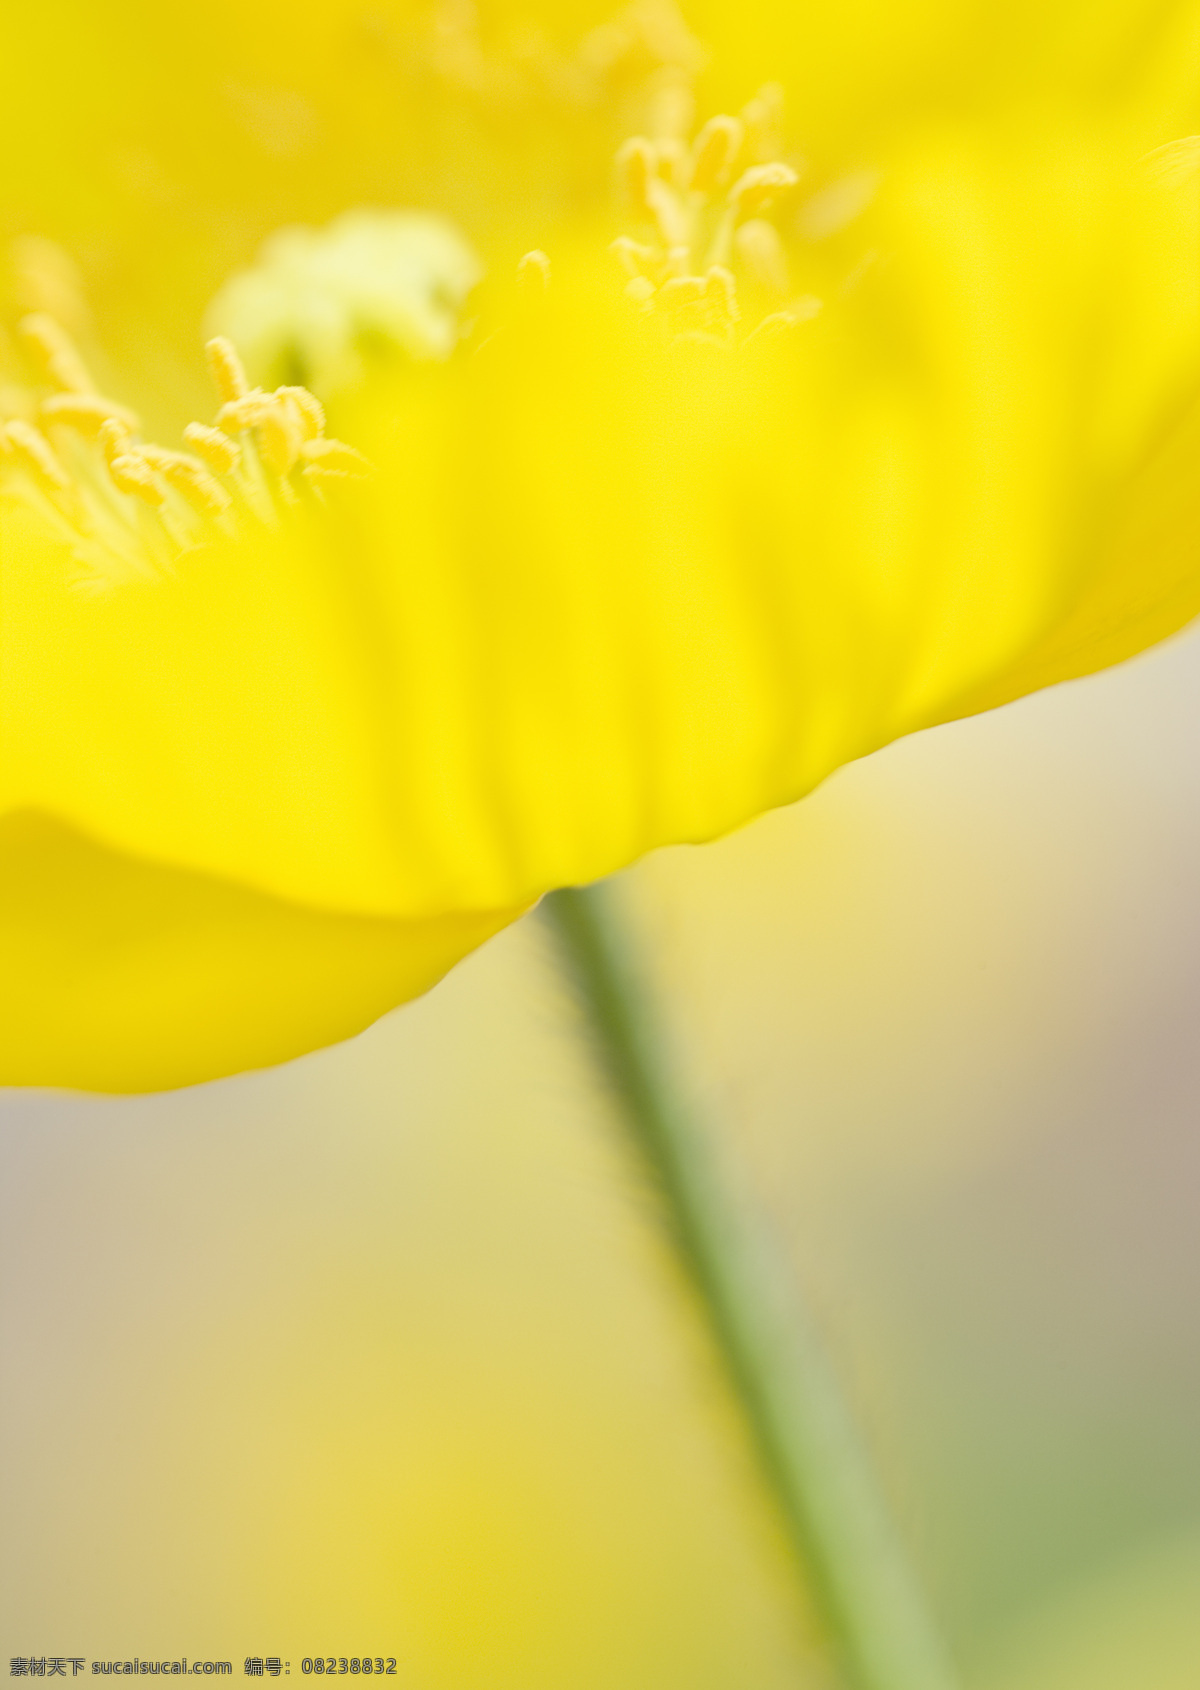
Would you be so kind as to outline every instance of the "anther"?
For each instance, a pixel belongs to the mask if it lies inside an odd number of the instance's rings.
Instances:
[[[223,404],[227,405],[243,399],[250,393],[249,384],[240,358],[232,342],[223,336],[217,336],[208,342],[205,349],[209,370]]]
[[[227,474],[235,467],[241,455],[240,447],[220,429],[193,422],[184,429],[184,439],[213,472],[219,475]]]
[[[372,474],[373,466],[365,456],[354,448],[340,441],[323,437],[307,441],[300,449],[300,455],[309,469],[316,467],[325,472],[335,472],[340,476],[364,480]]]
[[[46,378],[63,393],[85,394],[94,391],[94,384],[71,339],[54,318],[45,313],[37,312],[23,317],[18,326],[27,345],[39,360]]]
[[[551,263],[547,254],[539,249],[533,249],[522,256],[517,265],[516,274],[518,288],[524,297],[536,298],[546,293],[549,289],[551,277]]]
[[[783,162],[773,162],[748,168],[729,191],[729,203],[739,218],[753,215],[767,208],[784,192],[794,186],[799,180],[797,172]]]
[[[70,484],[70,479],[50,444],[41,433],[24,419],[16,418],[3,425],[3,430],[14,458],[33,478],[44,492],[63,492]]]
[[[228,509],[232,502],[229,494],[214,479],[204,464],[187,454],[151,445],[138,448],[138,455],[196,510],[202,515],[217,515]]]
[[[137,452],[128,452],[113,458],[109,464],[110,475],[119,491],[135,496],[153,508],[159,508],[165,501],[165,495],[148,463]]]
[[[88,438],[97,439],[104,423],[111,419],[119,421],[128,432],[135,432],[141,425],[134,412],[116,402],[95,394],[68,392],[53,395],[43,400],[38,407],[44,423],[68,426]]]
[[[228,401],[221,406],[216,419],[219,431],[224,430],[234,433],[242,433],[260,425],[275,405],[272,397],[259,390],[253,390],[234,400]]]
[[[640,209],[650,210],[649,191],[656,172],[656,156],[653,144],[643,137],[632,137],[623,143],[618,151],[616,159],[619,180],[630,201]]]
[[[287,398],[278,400],[274,399],[257,424],[258,437],[264,462],[281,477],[285,477],[295,464],[305,437],[303,420],[297,406]]]
[[[283,398],[291,401],[299,412],[306,440],[313,440],[323,436],[326,424],[326,417],[323,405],[307,388],[300,386],[286,386],[276,390],[276,398]]]
[[[131,431],[119,418],[110,415],[104,419],[99,428],[97,438],[105,456],[106,462],[111,466],[114,460],[128,452],[131,444]]]
[[[701,129],[693,146],[693,162],[690,185],[695,192],[707,192],[726,180],[742,148],[744,133],[742,122],[734,116],[722,115],[711,118]]]

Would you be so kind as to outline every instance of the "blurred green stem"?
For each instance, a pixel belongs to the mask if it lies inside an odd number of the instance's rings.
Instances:
[[[822,1616],[845,1683],[857,1690],[953,1690],[954,1677],[821,1343],[799,1306],[782,1265],[770,1259],[763,1227],[718,1172],[716,1147],[676,1085],[654,994],[622,920],[613,887],[556,890],[541,904],[586,1015],[598,1056],[620,1110],[626,1134],[657,1192],[676,1256],[696,1297],[807,1590]]]

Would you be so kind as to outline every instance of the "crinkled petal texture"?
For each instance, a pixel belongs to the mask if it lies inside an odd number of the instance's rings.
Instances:
[[[472,354],[363,395],[343,427],[378,464],[375,481],[272,530],[195,549],[169,574],[83,595],[60,548],[27,523],[4,521],[0,798],[7,889],[0,917],[8,964],[0,1079],[125,1089],[183,1084],[337,1040],[417,991],[548,887],[596,878],[667,842],[709,839],[807,791],[838,766],[906,733],[1119,659],[1179,626],[1200,608],[1199,232],[1196,184],[1140,170],[1126,130],[1044,119],[916,133],[892,146],[867,235],[872,256],[814,322],[730,348],[666,340],[625,302],[595,259],[596,231],[561,231],[552,290]]]

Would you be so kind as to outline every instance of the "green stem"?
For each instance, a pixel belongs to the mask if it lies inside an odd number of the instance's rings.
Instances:
[[[816,1601],[847,1684],[858,1690],[953,1690],[954,1677],[819,1339],[787,1289],[787,1276],[768,1256],[762,1227],[718,1174],[714,1142],[700,1126],[674,1081],[653,993],[623,929],[611,886],[554,891],[541,904],[588,1019],[596,1048],[634,1149],[653,1179],[678,1260],[694,1292],[808,1591]]]

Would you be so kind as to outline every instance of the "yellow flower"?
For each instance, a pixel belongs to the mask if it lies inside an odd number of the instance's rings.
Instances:
[[[2,513],[1,1080],[131,1090],[181,1084],[294,1055],[344,1036],[420,990],[549,887],[600,877],[663,843],[716,837],[897,736],[1118,660],[1178,627],[1200,607],[1200,271],[1195,160],[1197,7],[1114,5],[1082,51],[1030,8],[1028,53],[991,52],[984,7],[934,5],[897,36],[895,9],[864,2],[844,26],[762,1],[713,18],[711,69],[678,17],[644,3],[589,29],[550,7],[539,31],[442,11],[428,30],[404,12],[373,21],[335,4],[288,33],[270,8],[243,9],[197,51],[146,5],[109,20],[60,0],[21,17],[0,87],[7,156],[31,158],[4,214],[12,235],[51,237],[84,263],[97,322],[92,429],[42,330],[40,388],[13,354],[7,460],[28,499]],[[206,302],[278,224],[321,224],[350,207],[407,203],[454,217],[491,268],[474,330],[451,358],[400,365],[341,337],[367,373],[335,400],[340,447],[290,379],[226,420],[247,458],[226,469],[203,421],[186,450],[147,445],[203,414],[195,346]],[[42,246],[15,260],[15,308],[71,292]],[[613,257],[608,164],[623,129],[642,138],[620,155],[628,239]],[[763,73],[794,73],[812,108],[782,121]],[[265,364],[300,344],[283,311],[264,327]],[[121,407],[131,400],[155,422],[144,437]]]

